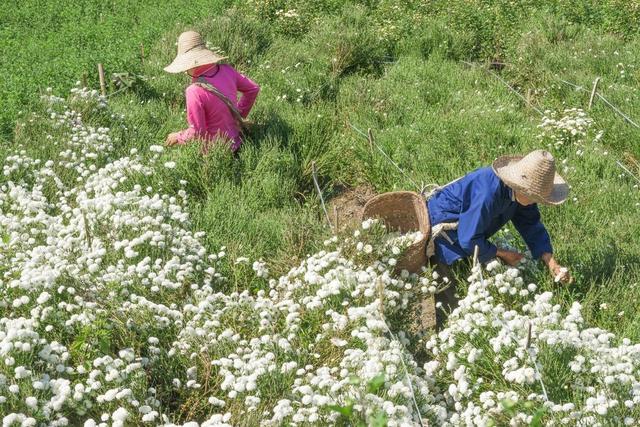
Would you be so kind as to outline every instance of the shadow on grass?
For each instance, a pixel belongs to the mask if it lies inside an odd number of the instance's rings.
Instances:
[[[567,253],[567,259],[568,265],[573,266],[573,270],[577,285],[574,288],[578,297],[584,297],[592,286],[601,284],[610,280],[611,277],[623,270],[631,269],[640,265],[640,256],[622,249],[614,240],[604,241],[598,248],[590,248],[589,252],[581,249]]]
[[[135,83],[130,90],[141,100],[145,101],[156,100],[160,100],[163,98],[160,92],[153,86],[147,83],[145,80],[140,79]]]
[[[279,141],[280,148],[285,148],[289,146],[289,142],[292,132],[292,128],[275,110],[269,110],[264,117],[259,117],[243,141],[243,145],[251,144],[259,151],[265,141]]]

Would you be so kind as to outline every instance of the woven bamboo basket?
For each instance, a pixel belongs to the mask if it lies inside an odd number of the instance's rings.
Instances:
[[[430,234],[430,221],[425,202],[422,196],[414,192],[406,191],[400,191],[381,194],[372,198],[365,204],[362,219],[373,218],[380,218],[384,223],[388,230],[403,233],[421,231],[424,236],[422,240],[408,247],[396,264],[396,273],[405,270],[411,273],[417,273],[427,264],[426,249],[426,243]]]

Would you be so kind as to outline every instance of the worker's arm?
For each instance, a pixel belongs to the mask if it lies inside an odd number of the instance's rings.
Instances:
[[[195,85],[190,85],[185,92],[186,98],[187,120],[189,127],[181,132],[176,133],[174,139],[176,144],[184,144],[189,140],[205,136],[206,128],[205,113],[204,104],[201,97],[203,89],[202,89]],[[169,143],[167,139],[167,145],[174,145]]]
[[[246,119],[254,104],[260,90],[260,87],[254,82],[242,74],[234,70],[236,74],[236,85],[237,89],[242,95],[238,103],[238,109],[242,117]]]
[[[516,266],[522,259],[524,255],[518,252],[511,251],[503,249],[497,248],[496,256],[506,263],[512,266]]]
[[[540,259],[543,253],[553,253],[551,242],[549,235],[541,220],[540,213],[536,204],[532,204],[527,206],[518,205],[515,213],[512,218],[512,222],[519,233],[527,245],[534,259]]]
[[[555,260],[549,234],[541,221],[541,217],[537,205],[533,204],[532,205],[524,206],[519,205],[512,220],[514,225],[525,241],[531,252],[534,259],[541,259],[547,266],[556,281],[561,281],[565,283],[569,283],[573,280],[567,269],[562,266]]]

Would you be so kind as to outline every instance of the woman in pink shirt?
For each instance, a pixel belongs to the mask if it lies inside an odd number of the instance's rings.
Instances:
[[[258,85],[237,71],[230,65],[220,63],[224,58],[207,49],[205,44],[199,34],[193,31],[188,31],[181,34],[178,39],[178,54],[172,63],[164,70],[172,73],[187,72],[192,78],[192,84],[186,88],[186,100],[188,128],[180,132],[170,133],[165,141],[168,146],[183,144],[193,139],[208,141],[203,146],[203,153],[207,152],[209,142],[216,140],[226,140],[230,142],[231,150],[235,153],[241,145],[241,132],[239,120],[246,118],[255,102],[260,89]],[[238,102],[237,96],[239,91],[242,95]]]

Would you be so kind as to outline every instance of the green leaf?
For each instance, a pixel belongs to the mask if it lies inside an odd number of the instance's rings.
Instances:
[[[329,409],[339,413],[343,416],[348,417],[352,416],[353,410],[353,404],[346,405],[348,406],[330,405],[328,407]]]
[[[505,398],[506,399],[502,399],[500,402],[502,406],[505,410],[510,410],[514,408],[516,406],[517,402],[511,399]]]
[[[388,419],[386,414],[382,411],[378,411],[375,416],[371,421],[369,425],[372,427],[386,427],[387,425]]]
[[[508,399],[502,399],[500,402],[501,406],[503,407],[505,412],[508,414],[514,414],[515,410],[515,406],[517,405],[517,402],[513,400],[506,398]]]
[[[543,427],[542,419],[546,412],[547,412],[547,408],[546,407],[542,407],[537,410],[532,419],[530,425],[532,427]]]
[[[109,331],[103,330],[98,333],[98,349],[99,347],[101,353],[104,354],[108,354],[111,350],[111,335]]]
[[[353,385],[359,385],[361,381],[360,378],[354,375],[351,375],[349,378],[349,383]]]
[[[367,385],[367,390],[368,392],[373,394],[377,393],[380,388],[384,385],[385,381],[385,377],[383,373],[381,373],[370,380]]]

